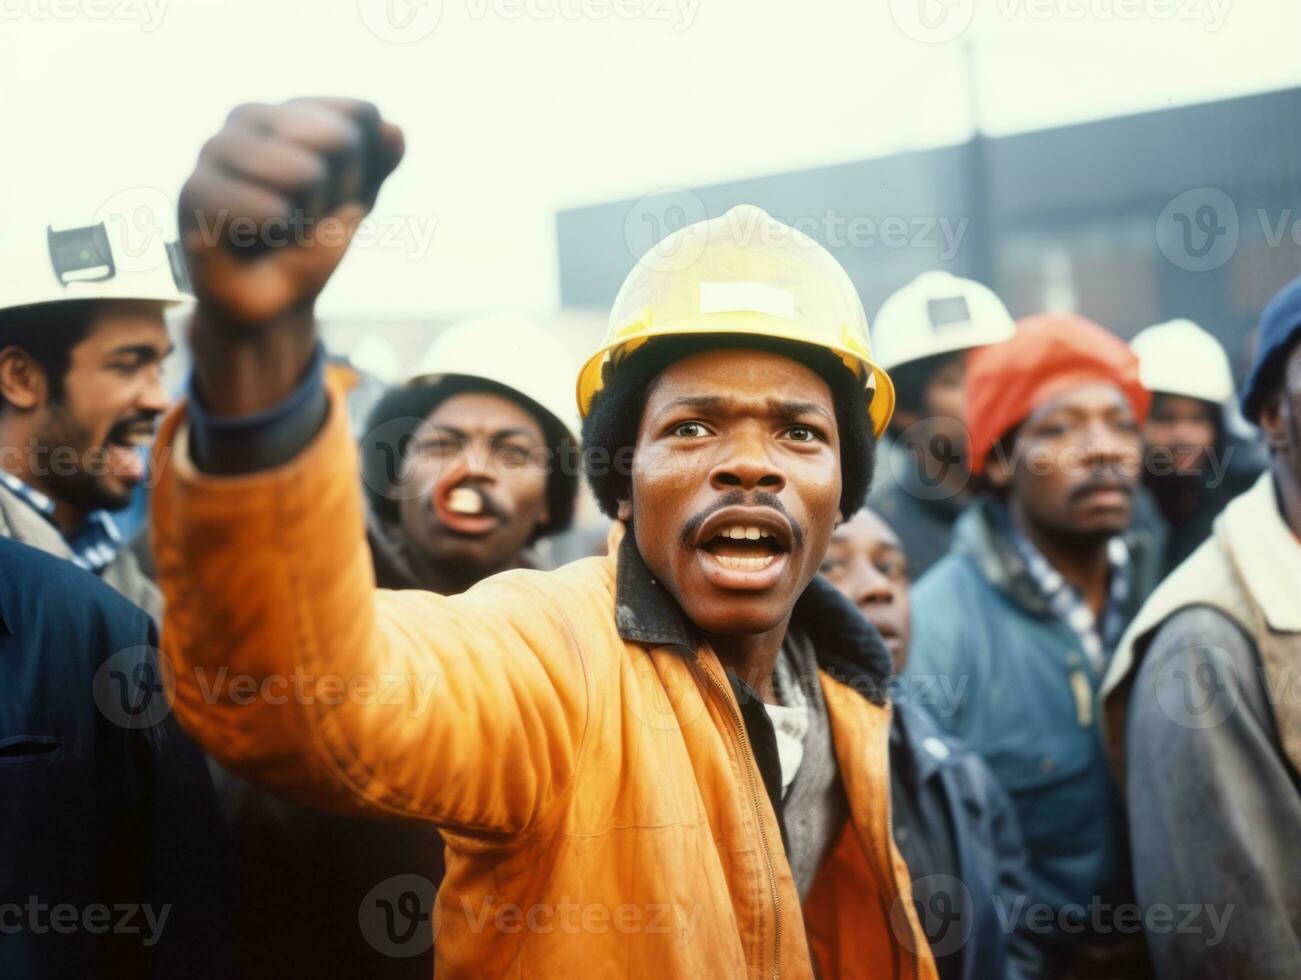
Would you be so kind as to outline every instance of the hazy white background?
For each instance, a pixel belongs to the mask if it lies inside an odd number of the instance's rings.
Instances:
[[[120,191],[143,185],[174,196],[200,147],[235,103],[305,94],[341,94],[369,98],[407,130],[408,158],[380,198],[376,221],[408,223],[395,246],[355,249],[321,301],[327,316],[440,318],[502,307],[545,313],[558,301],[553,218],[558,208],[683,185],[769,173],[960,141],[970,134],[976,114],[987,133],[1006,133],[1301,84],[1301,2],[1287,0],[977,0],[921,0],[425,0],[100,0],[0,0],[0,219],[45,210],[91,214]],[[942,28],[919,31],[918,9]]]

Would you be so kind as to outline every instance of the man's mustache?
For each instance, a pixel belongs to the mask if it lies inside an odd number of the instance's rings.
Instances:
[[[791,526],[795,548],[801,547],[804,540],[804,532],[799,523],[793,519],[777,496],[765,491],[755,491],[751,495],[737,489],[726,493],[703,511],[689,518],[683,525],[680,540],[684,547],[694,547],[701,527],[716,512],[729,506],[761,506],[768,507],[783,515]]]
[[[1098,475],[1071,490],[1069,497],[1070,502],[1075,502],[1095,492],[1110,490],[1120,491],[1132,497],[1135,491],[1135,487],[1131,481],[1117,475],[1113,476]]]

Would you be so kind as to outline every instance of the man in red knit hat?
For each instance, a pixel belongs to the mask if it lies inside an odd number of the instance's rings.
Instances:
[[[931,700],[932,713],[941,726],[983,756],[1010,794],[1025,836],[1032,894],[1026,908],[1006,910],[1006,921],[1023,918],[1030,934],[1043,949],[1049,977],[1142,977],[1147,969],[1141,942],[1118,911],[1131,902],[1121,824],[1096,729],[1095,696],[1112,650],[1148,589],[1139,572],[1148,562],[1138,542],[1127,538],[1139,483],[1141,452],[1139,431],[1151,398],[1139,382],[1138,362],[1128,345],[1098,325],[1074,314],[1048,314],[1022,320],[1013,339],[976,352],[968,363],[967,388],[971,467],[983,491],[958,521],[952,551],[921,580],[914,593],[915,640],[908,674],[954,696]]]

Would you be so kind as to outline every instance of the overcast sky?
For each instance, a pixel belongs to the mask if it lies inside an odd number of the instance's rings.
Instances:
[[[0,0],[0,218],[37,211],[91,216],[129,188],[173,197],[200,147],[236,102],[328,93],[370,98],[407,131],[409,156],[380,199],[369,246],[354,250],[321,302],[326,314],[442,317],[505,307],[545,313],[558,299],[553,217],[559,207],[646,194],[662,187],[738,178],[960,141],[970,134],[975,112],[988,132],[1003,133],[1301,84],[1301,5],[1295,0],[983,0],[975,17],[969,0],[489,0]]]

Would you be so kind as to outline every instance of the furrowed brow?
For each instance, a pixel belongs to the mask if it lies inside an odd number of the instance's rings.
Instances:
[[[667,404],[662,411],[667,412],[683,409],[703,412],[716,411],[728,404],[724,398],[717,396],[708,396],[686,396],[675,399]]]
[[[433,437],[449,436],[463,441],[466,437],[466,433],[455,427],[444,424],[427,424],[423,432],[423,437],[427,439]]]
[[[796,420],[812,415],[817,415],[829,421],[834,421],[834,416],[822,405],[814,402],[775,400],[770,400],[769,405],[770,411],[776,416],[789,420]]]

